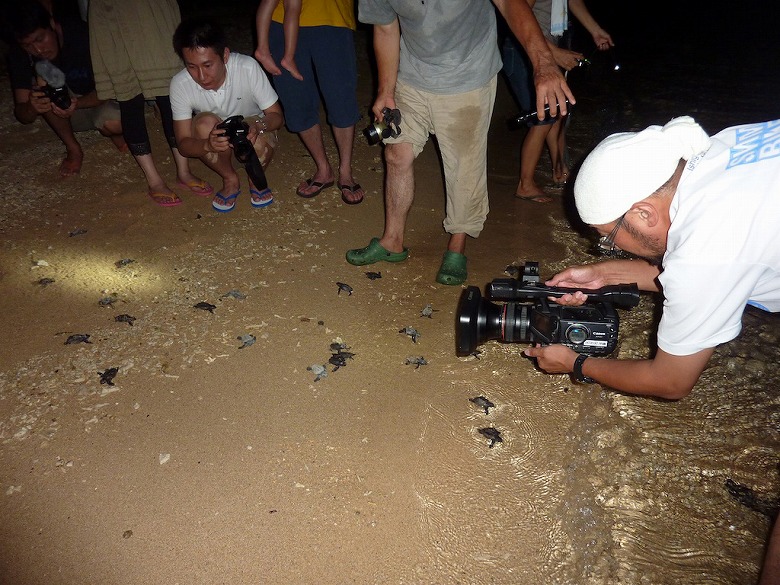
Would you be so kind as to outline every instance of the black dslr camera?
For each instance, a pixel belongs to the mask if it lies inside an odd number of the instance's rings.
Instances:
[[[382,110],[383,120],[377,120],[362,131],[370,145],[374,145],[389,137],[397,137],[401,132],[400,126],[401,116],[399,109],[390,109],[386,107]]]
[[[248,138],[249,126],[242,115],[236,115],[227,118],[216,127],[225,131],[222,134],[226,136],[233,148],[234,154],[237,160],[244,165],[248,175],[257,189],[262,190],[268,187],[267,180],[265,176],[264,170],[255,150],[253,145]]]
[[[486,297],[511,303],[496,304],[482,298],[479,287],[470,286],[463,291],[458,305],[456,321],[456,354],[461,357],[473,354],[478,346],[489,340],[547,344],[560,343],[580,353],[592,355],[607,355],[615,350],[618,338],[619,319],[615,307],[628,308],[636,306],[640,300],[637,284],[624,284],[604,287],[588,292],[588,302],[580,306],[566,306],[548,302],[548,297],[559,297],[580,289],[547,286],[540,282],[537,262],[525,262],[522,279],[508,278],[494,280],[486,286]]]

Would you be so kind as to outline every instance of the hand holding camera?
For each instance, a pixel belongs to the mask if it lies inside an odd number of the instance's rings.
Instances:
[[[370,145],[375,145],[389,137],[397,137],[401,132],[400,126],[401,118],[401,112],[397,109],[391,109],[387,107],[382,109],[382,120],[377,120],[362,131]]]
[[[261,162],[258,157],[253,144],[249,139],[250,127],[242,115],[236,115],[227,118],[216,126],[214,130],[221,130],[223,135],[233,149],[233,153],[238,161],[243,164],[252,183],[259,190],[267,189],[268,185]]]

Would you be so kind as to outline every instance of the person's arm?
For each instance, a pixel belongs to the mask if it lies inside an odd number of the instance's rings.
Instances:
[[[192,130],[192,119],[173,120],[174,132],[178,150],[183,156],[191,158],[201,158],[211,152],[223,152],[229,148],[229,139],[223,135],[224,131],[216,128],[217,123],[206,138],[199,138],[193,135]]]
[[[559,109],[562,116],[567,113],[566,99],[572,104],[577,103],[548,46],[547,42],[529,5],[523,0],[492,0],[494,4],[506,21],[515,36],[524,48],[533,68],[537,112],[540,120],[545,117],[544,106],[549,103],[551,116],[557,116]]]
[[[24,89],[13,89],[14,105],[14,114],[17,120],[23,124],[29,124],[35,121],[38,115],[51,111],[51,103],[48,97],[38,90]]]
[[[651,396],[675,400],[682,398],[688,395],[695,385],[713,353],[714,347],[686,356],[675,356],[658,349],[654,359],[640,360],[626,360],[590,357],[582,364],[582,375],[611,388],[633,394]],[[551,374],[562,374],[572,372],[578,354],[566,346],[555,344],[554,345],[534,347],[524,350],[525,355],[535,358],[540,369]]]
[[[608,285],[636,283],[640,290],[650,292],[659,292],[659,287],[657,279],[661,271],[660,267],[643,260],[608,260],[592,264],[573,266],[558,273],[546,282],[547,285],[573,288],[592,289],[598,288]]]
[[[283,111],[278,101],[271,106],[263,110],[264,116],[261,120],[251,126],[247,135],[248,140],[254,144],[259,133],[269,131],[274,131],[282,127],[284,123]]]
[[[400,58],[400,24],[397,18],[387,25],[374,25],[373,40],[378,72],[378,83],[377,96],[372,109],[375,119],[379,120],[383,118],[382,112],[383,108],[396,109],[394,96],[398,73]]]
[[[595,20],[587,8],[585,4],[584,0],[569,0],[568,5],[569,9],[574,16],[591,35],[598,50],[607,50],[615,45],[611,37]]]

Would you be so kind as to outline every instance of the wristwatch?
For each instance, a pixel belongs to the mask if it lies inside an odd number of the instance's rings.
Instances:
[[[595,383],[595,380],[584,375],[582,369],[583,364],[589,356],[585,354],[579,354],[576,359],[573,368],[573,377],[575,381],[582,383]]]

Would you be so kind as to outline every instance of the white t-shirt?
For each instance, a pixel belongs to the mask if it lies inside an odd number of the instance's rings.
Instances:
[[[230,53],[226,66],[226,80],[218,90],[204,89],[195,81],[185,68],[173,77],[170,84],[170,98],[174,120],[187,120],[201,112],[210,112],[223,119],[234,115],[255,116],[278,101],[278,97],[261,67],[255,59],[239,53]]]
[[[658,332],[658,347],[674,355],[689,355],[734,339],[740,333],[742,315],[748,303],[773,312],[780,311],[780,120],[728,128],[713,136],[710,149],[688,161],[670,207],[671,225],[660,280],[665,298],[663,313]]]

